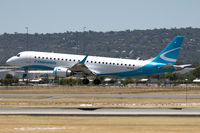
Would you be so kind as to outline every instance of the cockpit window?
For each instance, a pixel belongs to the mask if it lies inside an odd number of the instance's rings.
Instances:
[[[18,57],[20,57],[20,54],[15,55]]]

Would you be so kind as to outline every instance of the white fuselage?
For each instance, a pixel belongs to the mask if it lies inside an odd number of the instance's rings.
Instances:
[[[82,60],[86,56],[84,55],[64,54],[55,53],[41,52],[30,51],[26,51],[20,53],[16,56],[11,57],[7,62],[9,65],[18,66],[25,69],[45,69],[52,70],[56,67],[63,67],[70,68],[74,65]],[[116,58],[101,57],[95,56],[88,56],[87,61],[86,59],[85,65],[92,71],[98,75],[100,75],[116,73],[126,72],[135,70],[151,62],[151,60],[145,60],[147,61],[139,60],[124,59]]]

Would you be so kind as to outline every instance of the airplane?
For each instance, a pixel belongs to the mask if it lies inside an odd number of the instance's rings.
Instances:
[[[94,84],[100,84],[101,82],[98,77],[101,76],[115,76],[124,77],[145,76],[155,74],[168,72],[172,72],[177,70],[181,70],[191,65],[192,64],[180,65],[176,65],[177,58],[184,38],[183,36],[176,36],[156,57],[146,60],[139,60],[115,58],[104,57],[94,56],[82,55],[68,54],[54,53],[46,52],[26,51],[18,53],[17,55],[10,58],[5,62],[11,66],[16,66],[28,72],[28,70],[34,69],[47,70],[51,70],[55,77],[68,77],[74,75],[80,74],[84,77],[83,84],[89,84],[89,80],[86,78],[89,76],[95,77]]]

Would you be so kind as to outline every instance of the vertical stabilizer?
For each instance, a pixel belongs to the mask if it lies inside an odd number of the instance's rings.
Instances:
[[[162,63],[169,64],[176,64],[177,59],[179,54],[180,48],[182,44],[183,40],[184,37],[182,36],[176,36],[167,46],[160,54],[156,57],[155,58],[152,62]]]

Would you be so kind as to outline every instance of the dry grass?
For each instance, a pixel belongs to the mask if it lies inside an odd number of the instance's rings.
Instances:
[[[40,96],[42,97],[5,97],[0,98],[0,107],[70,107],[80,107],[80,104],[91,104],[95,107],[131,107],[154,108],[158,108],[163,107],[167,108],[172,107],[182,107],[182,108],[186,107],[185,102],[186,104],[186,98],[175,98],[171,99],[167,98],[130,98],[126,97],[118,98],[100,97],[102,98],[94,97],[72,97],[53,99],[46,97]],[[148,87],[143,88],[139,87],[135,88],[117,87],[113,88],[97,86],[96,87],[88,86],[75,86],[71,87],[67,86],[63,86],[41,87],[30,86],[28,87],[0,87],[0,93],[3,94],[185,94],[185,88],[146,88]],[[188,104],[187,108],[188,107],[200,107],[200,99],[189,99],[187,100]],[[187,88],[187,94],[200,94],[200,88]]]
[[[185,94],[185,88],[183,87],[167,88],[161,88],[143,87],[128,87],[130,88],[124,87],[112,87],[92,86],[51,86],[47,87],[35,86],[26,86],[22,87],[18,86],[19,87],[14,86],[6,87],[2,86],[4,87],[0,87],[0,93],[3,94],[12,94],[10,93],[17,94],[141,94],[145,93],[152,94]],[[192,88],[187,88],[188,94],[200,94],[200,87],[194,87]]]
[[[74,107],[79,108],[81,104],[92,104],[92,107],[102,107],[100,108],[107,107],[131,107],[138,108],[136,107],[145,108],[168,108],[173,107],[182,108],[186,107],[185,102],[186,104],[186,99],[182,99],[178,98],[179,99],[172,98],[174,99],[162,98],[131,98],[125,97],[121,98],[99,97],[72,97],[53,99],[47,99],[39,96],[37,100],[35,96],[32,100],[30,96],[27,100],[26,97],[21,97],[18,99],[19,98],[7,99],[5,98],[1,100],[0,107],[53,107],[60,108],[67,107],[69,108]],[[193,107],[191,108],[200,107],[200,99],[187,99],[187,107]]]
[[[52,117],[44,116],[36,116],[38,117],[30,116],[0,116],[1,121],[0,122],[0,132],[3,133],[45,133],[84,133],[139,133],[186,133],[190,132],[195,133],[199,133],[200,129],[200,117],[65,117],[59,116],[61,117],[51,116]]]
[[[44,99],[49,97],[43,96],[32,96],[30,97],[0,97],[1,100],[11,99],[16,100],[23,99],[21,100],[28,99]]]

